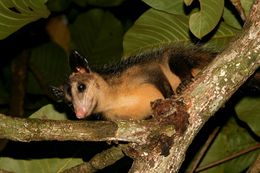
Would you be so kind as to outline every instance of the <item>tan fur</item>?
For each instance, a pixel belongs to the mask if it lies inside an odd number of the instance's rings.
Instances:
[[[106,93],[100,94],[98,100],[106,100],[99,104],[95,112],[101,112],[108,119],[114,120],[117,119],[144,119],[146,115],[151,115],[151,109],[150,102],[159,98],[163,98],[162,94],[154,86],[150,84],[145,82],[144,78],[140,75],[142,68],[139,66],[134,66],[123,73],[119,78],[115,77],[112,80],[119,82],[111,87],[108,85],[104,86],[102,85],[100,86],[106,88],[104,91],[101,87],[98,92],[106,91]]]
[[[182,79],[171,71],[169,58],[173,56],[172,55],[170,50],[165,50],[160,56],[160,58],[149,61],[140,62],[127,67],[127,68],[114,74],[100,74],[93,72],[87,67],[76,67],[69,78],[69,85],[71,88],[70,92],[65,91],[65,96],[67,101],[72,102],[77,118],[82,119],[94,113],[102,113],[106,119],[114,120],[121,119],[143,119],[152,114],[150,103],[155,100],[164,98],[169,96],[172,92],[177,93],[176,91],[183,79]],[[196,76],[200,71],[202,64],[200,64],[192,69],[188,69],[191,76]],[[85,88],[82,92],[79,86],[84,82]],[[178,53],[177,57],[180,56]]]
[[[164,74],[167,78],[168,79],[171,86],[174,92],[176,92],[176,88],[177,89],[181,82],[180,78],[176,75],[170,71],[170,66],[169,68],[168,64],[164,64],[166,65],[160,65],[160,67],[162,70]]]
[[[123,81],[120,83],[118,83],[112,87],[97,74],[96,73],[86,74],[74,74],[70,76],[73,99],[72,101],[77,118],[84,118],[88,116],[92,113],[102,113],[106,118],[111,120],[120,119],[144,119],[147,115],[151,115],[151,109],[150,102],[159,98],[163,98],[162,94],[151,84],[147,83],[140,77],[135,78],[134,74],[138,73],[141,67],[134,67],[119,78],[113,80]],[[83,75],[88,75],[87,77],[92,79],[85,83],[88,87],[87,91],[82,93],[78,93],[77,88],[78,77]],[[125,80],[121,79],[126,77],[130,78],[131,85]],[[77,80],[73,79],[77,77]]]
[[[119,94],[115,96],[113,93],[109,93],[110,97],[106,98],[102,98],[104,99],[108,99],[109,100],[103,108],[102,106],[102,112],[107,119],[115,120],[116,119],[144,119],[146,115],[151,115],[151,109],[150,102],[157,99],[162,98],[163,98],[162,94],[152,85],[148,84],[142,84],[144,85],[137,86],[133,88],[127,92],[123,92],[126,94]]]

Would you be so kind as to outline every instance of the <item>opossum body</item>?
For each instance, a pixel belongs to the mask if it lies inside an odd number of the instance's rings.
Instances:
[[[52,88],[55,95],[59,97],[64,97],[65,101],[72,103],[77,118],[82,119],[87,117],[93,113],[100,113],[107,119],[113,120],[122,119],[143,119],[152,114],[150,103],[155,100],[169,97],[176,93],[181,84],[185,84],[189,81],[207,64],[213,59],[215,55],[204,50],[193,48],[183,48],[169,47],[167,48],[133,57],[130,57],[126,60],[124,60],[115,65],[111,65],[100,69],[93,70],[89,68],[86,58],[82,56],[76,51],[72,52],[70,59],[70,63],[71,67],[74,72],[70,75],[67,83],[62,86],[62,88]]]

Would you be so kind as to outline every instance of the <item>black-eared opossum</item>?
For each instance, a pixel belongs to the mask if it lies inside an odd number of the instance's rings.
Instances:
[[[190,47],[186,48],[180,47],[169,47],[132,57],[113,65],[109,65],[99,69],[90,69],[87,62],[87,59],[74,50],[70,56],[70,64],[73,71],[68,80],[62,87],[57,88],[53,87],[52,90],[56,97],[65,99],[65,101],[72,103],[77,118],[81,119],[87,117],[93,113],[101,113],[107,119],[113,120],[120,119],[144,119],[152,113],[150,103],[155,100],[169,97],[174,94],[178,93],[181,85],[186,84],[204,67],[214,58],[216,54],[196,47]]]

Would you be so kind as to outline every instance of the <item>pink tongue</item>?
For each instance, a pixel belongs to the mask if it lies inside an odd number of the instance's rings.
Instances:
[[[76,110],[75,108],[75,113],[77,118],[80,119],[85,118],[87,112],[85,108],[77,108]]]

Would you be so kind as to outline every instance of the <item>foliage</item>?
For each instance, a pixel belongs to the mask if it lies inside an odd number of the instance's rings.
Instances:
[[[68,114],[63,107],[57,111],[56,106],[61,104],[54,103],[46,94],[48,85],[58,85],[65,81],[70,72],[67,61],[67,56],[70,50],[76,49],[88,57],[90,64],[95,65],[100,65],[133,55],[172,44],[195,44],[221,51],[235,35],[241,31],[242,21],[231,3],[221,0],[146,0],[142,2],[129,0],[49,0],[45,5],[45,1],[15,0],[0,0],[0,33],[1,45],[7,45],[11,48],[5,50],[5,46],[1,46],[2,52],[7,52],[10,56],[1,56],[0,69],[2,73],[0,77],[0,112],[8,111],[9,96],[15,93],[10,92],[11,85],[11,64],[19,55],[23,49],[29,49],[31,53],[28,65],[28,73],[26,84],[25,110],[27,116],[33,111],[32,118],[66,119]],[[229,117],[227,122],[222,122],[223,127],[202,161],[201,165],[217,160],[244,149],[251,147],[259,142],[254,136],[259,136],[260,106],[259,96],[253,98],[249,97],[244,98],[245,93],[234,101],[236,105],[234,114],[220,115]],[[66,158],[45,158],[17,159],[8,157],[8,152],[4,151],[7,156],[0,158],[0,168],[10,171],[21,172],[28,170],[33,173],[35,169],[45,169],[50,168],[48,172],[58,172],[82,162],[82,159],[76,158],[71,155]],[[248,167],[257,155],[257,150],[208,170],[210,172],[240,172]],[[253,0],[241,0],[242,5],[247,15]],[[24,40],[20,41],[22,35],[27,37],[31,44],[23,44]],[[38,26],[48,29],[43,32],[37,30]],[[38,39],[48,35],[49,39]],[[51,19],[58,19],[52,24]],[[34,22],[42,17],[47,18]],[[233,110],[233,106],[226,109]],[[59,18],[60,13],[64,16]],[[35,38],[38,44],[34,43]],[[17,47],[21,49],[13,49]]]
[[[260,107],[260,98],[258,97],[245,97],[236,105],[235,109],[239,118],[240,119],[245,122],[247,123],[247,124],[254,133],[260,137],[259,117]]]
[[[46,0],[36,0],[32,1],[28,0],[15,0],[11,1],[7,0],[1,0],[0,3],[1,14],[0,17],[1,24],[0,25],[0,39],[6,38],[8,36],[13,32],[17,31],[18,29],[31,22],[43,17],[46,18],[48,17],[50,13],[49,11],[44,4]]]
[[[31,160],[19,160],[11,158],[5,157],[1,157],[0,160],[0,165],[1,169],[8,170],[19,173],[26,172],[43,172],[41,173],[50,172],[60,172],[77,165],[81,163],[82,163],[82,159],[74,158],[73,159],[69,158],[64,159],[58,158],[35,159]]]
[[[122,38],[123,30],[121,24],[119,20],[115,18],[111,12],[98,9],[92,9],[85,13],[80,14],[75,21],[71,26],[72,36],[72,41],[75,46],[81,52],[88,57],[89,61],[95,64],[104,64],[107,59],[114,60],[121,56],[122,48]],[[83,25],[81,24],[86,23]]]
[[[225,125],[221,130],[221,131],[214,141],[214,142],[210,147],[205,156],[200,164],[200,166],[206,165],[217,160],[220,160],[240,151],[253,146],[257,144],[258,142],[251,136],[247,130],[239,126],[236,121],[232,118]],[[228,161],[218,166],[212,168],[201,172],[214,173],[225,172],[234,173],[241,172],[241,171],[246,169],[256,158],[259,153],[259,151],[248,153],[247,153],[242,156]]]

